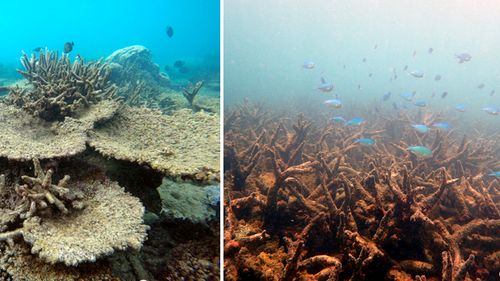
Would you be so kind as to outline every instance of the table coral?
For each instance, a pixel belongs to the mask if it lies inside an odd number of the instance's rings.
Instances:
[[[52,182],[53,170],[43,171],[37,158],[34,162],[36,177],[22,176],[23,185],[18,185],[14,188],[8,187],[11,194],[3,195],[11,197],[16,206],[13,210],[6,210],[6,213],[15,216],[7,220],[2,218],[2,230],[9,229],[22,222],[22,227],[0,233],[0,241],[6,241],[13,245],[17,237],[21,237],[32,246],[31,253],[36,254],[47,262],[52,263],[63,263],[70,267],[86,262],[95,262],[98,257],[110,255],[116,250],[124,250],[129,248],[137,250],[141,248],[143,242],[146,238],[148,227],[142,224],[143,220],[144,208],[138,199],[125,192],[122,188],[115,183],[107,181],[103,182],[93,181],[70,181],[70,177],[65,175],[56,186]]]
[[[143,108],[137,108],[123,107],[113,119],[92,131],[89,144],[102,154],[118,159],[148,164],[153,168],[175,177],[187,177],[200,180],[212,180],[218,178],[219,166],[219,120],[218,115],[201,112],[193,113],[189,110],[181,110],[170,116],[163,115],[159,112]]]
[[[101,183],[97,182],[85,183],[75,183],[73,188],[80,190],[85,194],[82,200],[84,208],[80,210],[75,210],[66,216],[37,219],[30,219],[24,222],[23,231],[23,237],[32,247],[31,251],[50,263],[61,262],[71,267],[84,262],[94,262],[98,257],[110,255],[117,250],[124,250],[129,248],[139,250],[146,237],[147,226],[142,224],[142,219],[144,212],[144,208],[138,199],[125,192],[116,183],[108,182]]]

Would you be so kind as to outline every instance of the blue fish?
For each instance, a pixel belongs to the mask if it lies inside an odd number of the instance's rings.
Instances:
[[[466,62],[470,61],[472,57],[471,56],[470,54],[466,53],[460,53],[462,54],[457,54],[454,56],[458,59],[458,63],[461,64],[465,62]]]
[[[456,110],[460,112],[464,112],[466,111],[465,106],[464,104],[458,104],[460,105],[456,105],[455,108]]]
[[[370,146],[375,144],[375,140],[368,138],[357,138],[359,139],[355,139],[355,142],[365,146]]]
[[[414,105],[420,107],[425,107],[427,106],[427,102],[424,100],[418,100],[414,102]]]
[[[450,128],[450,125],[448,123],[444,122],[437,122],[431,125],[436,128],[445,130]]]
[[[432,150],[426,147],[422,146],[411,146],[407,149],[414,153],[418,155],[419,156],[425,157],[429,157],[432,156]]]
[[[362,124],[365,120],[363,118],[359,117],[354,117],[356,118],[353,118],[345,123],[346,126],[358,126]]]
[[[302,66],[303,68],[308,69],[313,69],[315,67],[315,63],[311,61],[305,61]]]
[[[500,178],[500,171],[496,171],[498,172],[493,172],[487,175],[495,177]]]
[[[336,116],[332,118],[332,120],[333,122],[344,123],[346,122],[346,119],[344,117],[340,116]]]
[[[418,132],[423,133],[427,133],[429,129],[426,125],[422,124],[415,124],[411,126],[414,127]]]
[[[423,72],[419,70],[416,70],[409,73],[412,76],[416,78],[422,78],[424,77],[424,73]]]
[[[341,108],[342,106],[342,102],[340,100],[336,99],[330,99],[325,101],[324,100],[324,104],[325,104],[331,107],[336,108]]]
[[[494,106],[487,106],[483,108],[482,109],[482,110],[491,115],[496,115],[500,114],[500,111],[498,107]]]
[[[415,96],[416,93],[414,92],[403,92],[405,93],[401,93],[400,96],[401,97],[407,101],[412,101],[414,96]]]
[[[321,83],[319,87],[317,87],[317,89],[323,92],[331,92],[334,88],[334,87],[333,83],[330,83],[326,81],[322,76],[321,79]]]

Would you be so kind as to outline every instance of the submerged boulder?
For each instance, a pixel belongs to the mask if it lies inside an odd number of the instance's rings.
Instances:
[[[107,57],[106,61],[109,65],[111,72],[110,79],[120,87],[124,86],[131,81],[142,81],[152,86],[163,87],[168,87],[170,84],[170,78],[161,72],[159,66],[153,62],[150,51],[146,47],[139,45],[135,45],[117,50]]]

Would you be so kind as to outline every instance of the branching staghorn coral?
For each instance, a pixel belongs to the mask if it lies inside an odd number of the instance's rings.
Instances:
[[[27,54],[23,53],[21,60],[24,70],[17,71],[26,78],[33,87],[31,88],[12,88],[9,96],[7,102],[22,108],[33,115],[38,116],[48,121],[61,120],[66,116],[71,116],[80,108],[97,102],[102,99],[106,99],[111,98],[115,95],[116,87],[108,81],[109,72],[107,70],[106,65],[101,64],[101,61],[89,63],[85,63],[80,56],[72,64],[68,55],[63,55],[59,57],[57,52],[53,52],[48,50],[40,51],[38,59],[34,52],[30,58]]]
[[[64,176],[57,185],[53,184],[52,183],[53,170],[49,169],[46,173],[42,169],[38,159],[34,159],[33,162],[36,177],[22,176],[22,180],[24,184],[15,186],[15,191],[21,198],[15,210],[16,213],[19,213],[21,219],[29,218],[50,206],[54,206],[59,211],[64,214],[68,213],[67,202],[71,203],[71,207],[80,209],[84,207],[77,200],[82,199],[84,195],[80,192],[75,191],[77,190],[67,188],[67,184],[70,179],[68,175]]]
[[[397,120],[380,113],[368,124],[355,128],[326,123],[318,115],[313,123],[305,120],[303,115],[293,124],[287,113],[271,119],[267,116],[278,114],[261,112],[259,106],[253,107],[247,103],[226,113],[231,119],[225,135],[228,168],[225,172],[226,195],[225,272],[226,280],[419,280],[496,280],[500,266],[496,234],[500,229],[499,201],[500,197],[499,179],[487,175],[488,169],[498,169],[499,141],[488,141],[478,136],[464,138],[452,130],[448,132],[434,131],[425,135],[417,135],[409,125],[420,122],[419,117],[431,122],[444,117],[435,115],[399,116]],[[410,145],[423,145],[432,148],[434,154],[427,158],[420,158],[406,149]],[[362,146],[354,141],[362,136],[374,138],[378,142],[371,146]],[[260,233],[265,233],[265,239],[251,239],[251,243],[246,241]]]

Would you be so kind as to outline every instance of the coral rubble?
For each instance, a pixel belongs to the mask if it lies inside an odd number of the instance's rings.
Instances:
[[[247,102],[228,111],[225,120],[225,248],[225,280],[415,280],[497,280],[500,267],[498,256],[498,234],[500,230],[500,183],[498,178],[487,176],[487,169],[498,170],[500,146],[498,138],[490,140],[477,135],[473,138],[462,137],[455,131],[444,132],[436,130],[424,136],[416,134],[410,125],[425,119],[425,123],[432,123],[440,116],[420,111],[414,116],[403,113],[395,118],[378,113],[369,123],[356,128],[328,123],[318,116],[311,122],[302,114],[294,124],[288,114],[268,113],[264,106],[256,106]],[[424,145],[432,149],[432,157],[422,158],[405,148],[412,145]],[[377,140],[376,144],[364,147],[354,140],[366,135]]]

